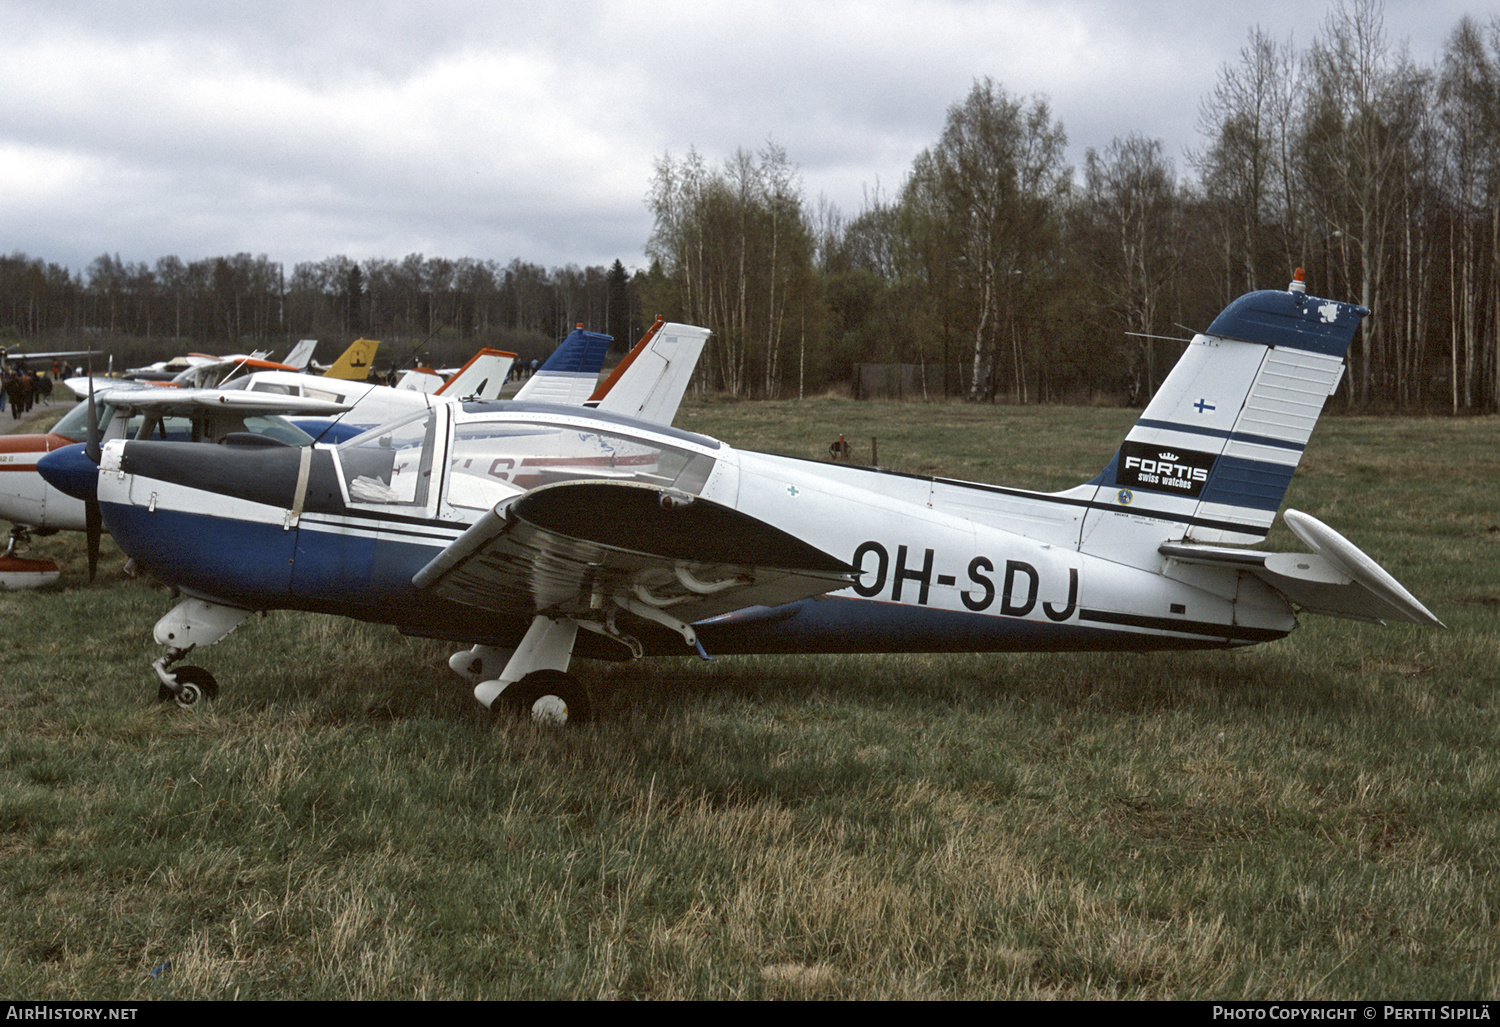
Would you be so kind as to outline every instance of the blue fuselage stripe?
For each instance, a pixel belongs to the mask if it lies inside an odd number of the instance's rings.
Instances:
[[[709,654],[790,653],[1137,651],[1237,646],[1284,636],[1285,632],[1259,630],[1165,618],[1149,618],[1080,609],[1079,622],[1064,624],[868,600],[844,596],[829,596],[767,611],[764,617],[704,622],[694,627]]]

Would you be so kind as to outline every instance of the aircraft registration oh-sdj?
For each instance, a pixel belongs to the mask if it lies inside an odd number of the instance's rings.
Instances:
[[[715,439],[610,412],[540,404],[453,404],[383,426],[333,448],[212,447],[115,440],[104,447],[98,490],[106,524],[126,553],[186,596],[155,627],[161,695],[190,705],[213,680],[203,668],[177,666],[188,652],[219,640],[253,611],[286,608],[344,615],[469,645],[449,661],[485,706],[575,722],[590,715],[588,688],[568,672],[572,656],[622,658],[667,654],[1193,649],[1249,645],[1288,635],[1302,610],[1371,621],[1441,622],[1371,559],[1315,518],[1288,509],[1285,521],[1312,553],[1265,553],[1248,547],[1267,535],[1365,308],[1309,296],[1299,279],[1288,290],[1254,292],[1237,299],[1191,344],[1102,473],[1084,485],[1050,494],[740,451]]]

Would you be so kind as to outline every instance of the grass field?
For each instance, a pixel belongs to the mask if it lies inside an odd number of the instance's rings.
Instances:
[[[1286,501],[1330,523],[1382,563],[1449,625],[1446,631],[1310,618],[1286,641],[1226,654],[765,658],[581,666],[599,695],[597,723],[563,733],[485,718],[444,663],[451,648],[355,622],[280,613],[253,619],[202,657],[226,689],[213,706],[187,711],[156,704],[150,626],[172,603],[162,587],[126,578],[109,542],[98,583],[85,585],[82,539],[57,535],[32,546],[65,564],[65,584],[47,592],[1,594],[0,995],[9,998],[1495,998],[1500,967],[1500,508],[1500,420],[1324,418]],[[1124,410],[906,405],[820,399],[802,404],[690,401],[677,423],[748,447],[817,457],[840,431],[867,462],[873,435],[885,466],[1051,490],[1098,472],[1134,417]],[[1301,548],[1278,522],[1271,546]]]

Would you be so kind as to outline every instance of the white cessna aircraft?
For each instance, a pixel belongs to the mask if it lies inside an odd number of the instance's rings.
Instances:
[[[588,688],[567,672],[573,655],[614,658],[677,653],[1114,650],[1234,647],[1280,638],[1295,629],[1299,610],[1372,621],[1440,622],[1393,578],[1330,527],[1290,509],[1285,520],[1312,553],[1266,553],[1247,546],[1264,540],[1323,405],[1342,375],[1343,358],[1365,308],[1307,296],[1299,277],[1287,291],[1251,292],[1232,303],[1189,347],[1102,473],[1083,486],[1050,494],[739,451],[711,438],[598,410],[540,404],[449,404],[375,429],[332,449],[113,441],[104,447],[97,491],[106,525],[126,553],[186,597],[157,623],[159,694],[186,706],[218,688],[203,667],[176,666],[188,652],[218,641],[254,611],[285,607],[347,616],[468,645],[449,661],[487,707],[576,722],[590,715]]]

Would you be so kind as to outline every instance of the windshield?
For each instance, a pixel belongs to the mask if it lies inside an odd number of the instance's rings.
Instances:
[[[646,483],[698,494],[714,467],[714,458],[649,438],[612,431],[534,421],[482,420],[456,423],[450,461],[447,501],[455,507],[486,509],[508,497],[530,489],[564,480],[597,479]]]
[[[88,426],[88,403],[86,400],[79,403],[59,420],[52,429],[54,433],[76,441],[86,441]],[[95,404],[98,414],[100,431],[103,432],[113,415],[114,409],[112,404],[100,402]]]

